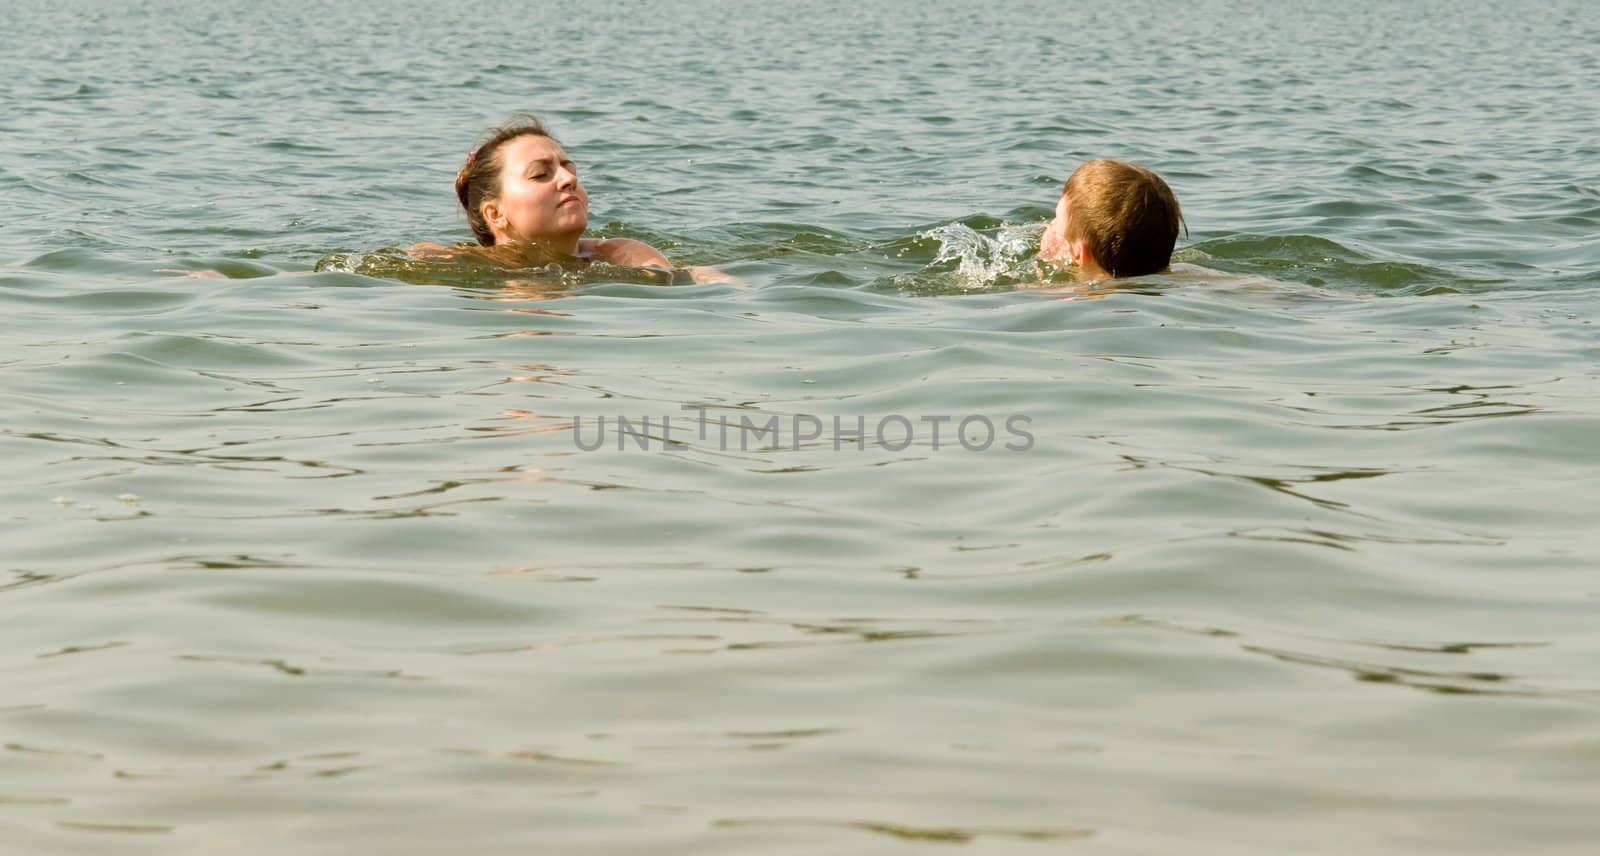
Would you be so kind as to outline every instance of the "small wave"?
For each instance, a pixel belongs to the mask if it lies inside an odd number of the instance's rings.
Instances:
[[[1422,296],[1493,287],[1502,283],[1497,279],[1469,278],[1460,272],[1415,262],[1382,259],[1329,239],[1308,235],[1286,235],[1272,236],[1241,234],[1202,242],[1178,253],[1180,260],[1197,261],[1223,268],[1231,273],[1252,275],[1360,292]]]
[[[340,272],[409,283],[485,289],[537,286],[548,294],[564,293],[580,286],[602,283],[654,284],[685,284],[687,273],[681,270],[668,271],[651,268],[631,268],[602,263],[571,267],[555,262],[512,268],[463,254],[440,258],[419,257],[399,248],[385,248],[366,252],[333,253],[320,258],[313,269],[318,272]]]
[[[319,259],[313,269],[318,272],[340,272],[417,284],[429,284],[484,288],[502,286],[515,279],[536,279],[557,287],[577,284],[570,272],[553,263],[544,267],[516,270],[463,256],[438,259],[417,257],[400,248],[385,248],[364,252],[334,253]]]

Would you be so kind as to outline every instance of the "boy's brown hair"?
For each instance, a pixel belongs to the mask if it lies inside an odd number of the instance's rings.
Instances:
[[[1121,161],[1102,159],[1083,163],[1068,179],[1064,188],[1068,211],[1067,240],[1082,240],[1101,269],[1114,277],[1138,276],[1160,272],[1168,267],[1183,216],[1175,196],[1163,179],[1151,170]]]

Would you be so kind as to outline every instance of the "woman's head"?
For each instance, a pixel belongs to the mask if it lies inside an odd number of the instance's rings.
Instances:
[[[466,213],[468,223],[479,243],[486,246],[524,242],[550,244],[570,252],[587,226],[588,198],[576,174],[576,168],[560,145],[535,118],[525,117],[496,129],[468,158],[455,180],[456,194]]]

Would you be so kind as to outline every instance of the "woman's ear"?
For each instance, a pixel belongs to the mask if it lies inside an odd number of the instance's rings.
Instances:
[[[505,227],[505,223],[503,215],[497,204],[493,201],[484,201],[479,209],[484,222],[491,232],[498,236],[502,233]]]

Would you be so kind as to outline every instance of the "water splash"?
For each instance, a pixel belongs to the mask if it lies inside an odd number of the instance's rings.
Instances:
[[[992,238],[961,222],[953,222],[924,231],[918,235],[918,239],[939,241],[939,247],[933,261],[927,266],[926,271],[938,270],[952,262],[956,265],[953,271],[957,286],[969,290],[990,287],[1005,282],[1038,277],[1033,263],[1044,224],[1002,225]]]

